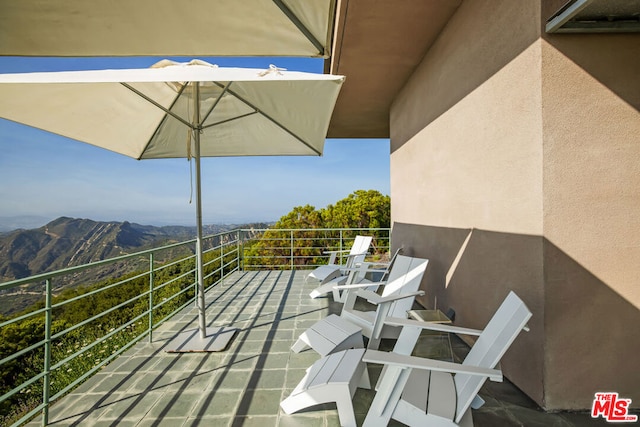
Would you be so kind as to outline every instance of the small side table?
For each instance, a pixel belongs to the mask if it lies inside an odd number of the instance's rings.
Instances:
[[[426,322],[435,323],[439,323],[448,324],[452,323],[451,319],[450,319],[443,313],[439,310],[435,309],[436,310],[412,310],[408,311],[409,317],[415,320]]]
[[[428,331],[428,334],[422,338],[428,340],[429,344],[427,353],[421,356],[454,362],[454,360],[450,334],[441,332]],[[431,323],[449,324],[452,323],[451,319],[439,310],[435,309],[436,310],[412,310],[408,311],[408,315],[411,319],[424,322]]]

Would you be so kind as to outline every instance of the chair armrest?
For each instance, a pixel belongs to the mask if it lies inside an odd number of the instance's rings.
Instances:
[[[367,283],[358,283],[341,285],[337,285],[333,286],[333,289],[339,290],[356,289],[367,288],[369,287],[378,285],[378,283],[376,282],[369,282]]]
[[[385,266],[386,268],[380,270],[385,271],[389,268],[387,267],[391,264],[389,262],[373,261],[366,261],[361,264],[364,264],[370,266]]]
[[[368,265],[375,265],[372,263],[364,262],[362,263],[358,263],[356,267],[352,267],[342,268],[343,271],[348,272],[354,271],[375,272],[379,272],[383,273],[387,271],[387,269],[368,268]]]
[[[349,248],[344,250],[339,250],[323,251],[323,254],[337,254],[341,253],[350,252]],[[363,253],[359,253],[349,254],[348,256],[366,255],[369,253],[367,252],[361,252]]]
[[[364,255],[368,255],[368,252],[364,252],[360,253],[351,253],[346,256],[347,258],[351,258]]]
[[[390,302],[410,297],[422,296],[426,293],[420,290],[412,293],[400,294],[391,295],[386,297],[383,297],[374,292],[365,290],[356,291],[358,296],[367,299],[368,302],[378,305],[383,303]]]
[[[392,326],[402,326],[400,327],[408,326],[442,332],[479,336],[484,331],[468,328],[464,328],[446,324],[434,323],[421,321],[410,319],[406,319],[393,317],[389,317],[383,322]]]
[[[385,352],[374,350],[367,350],[364,355],[363,361],[371,363],[375,363],[416,369],[465,374],[487,377],[492,381],[499,382],[503,382],[503,376],[500,370],[484,368],[475,366],[465,365],[449,362],[404,355],[391,352]]]
[[[347,249],[348,250],[337,250],[327,251],[323,251],[323,254],[337,254],[351,251]]]

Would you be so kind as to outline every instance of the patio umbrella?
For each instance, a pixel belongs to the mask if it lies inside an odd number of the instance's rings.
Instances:
[[[187,2],[176,0],[120,0],[98,1],[76,0],[53,1],[47,0],[0,0],[0,55],[33,56],[273,56],[329,57],[336,0],[191,0]]]
[[[197,60],[182,64],[164,60],[147,69],[101,70],[12,74],[0,74],[0,117],[41,129],[110,150],[137,159],[176,158],[193,158],[195,165],[196,191],[196,248],[198,292],[197,299],[200,339],[197,347],[209,348],[210,344],[205,341],[208,336],[218,337],[220,331],[209,333],[206,328],[202,252],[202,216],[200,162],[201,156],[321,155],[331,114],[344,78],[340,76],[286,71],[273,66],[266,70],[219,67]]]

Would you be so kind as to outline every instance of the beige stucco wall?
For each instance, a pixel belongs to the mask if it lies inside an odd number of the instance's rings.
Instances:
[[[640,368],[637,362],[640,352],[640,63],[640,35],[548,35],[542,45],[544,187],[544,234],[548,247],[545,257],[547,329],[554,331],[547,336],[545,359],[546,403],[552,407],[580,408],[590,403],[588,391],[613,390],[632,399],[636,407],[640,406]],[[581,391],[572,395],[565,390]],[[567,347],[574,350],[572,354],[565,351]],[[586,355],[577,359],[573,354]]]
[[[544,315],[541,235],[543,230],[541,75],[541,46],[536,27],[529,22],[540,12],[536,2],[472,1],[463,3],[394,102],[391,113],[391,189],[394,245],[402,245],[431,260],[427,274],[425,305],[456,309],[456,322],[461,325],[482,328],[510,289],[516,290],[532,310],[531,332],[520,336],[504,359],[503,367],[509,378],[538,402],[542,402]]]
[[[589,409],[595,391],[614,390],[640,404],[640,370],[632,365],[640,353],[638,328],[623,325],[640,325],[640,116],[640,90],[637,35],[547,36],[540,31],[553,6],[536,0],[519,1],[465,0],[396,99],[391,110],[391,188],[394,246],[404,244],[410,253],[430,258],[423,305],[456,309],[458,325],[483,327],[508,291],[514,289],[532,309],[531,332],[519,336],[502,363],[507,376],[546,409]],[[605,360],[616,360],[614,367]]]
[[[409,223],[432,224],[456,228],[470,227],[495,231],[542,235],[542,148],[539,142],[542,136],[540,75],[534,71],[540,68],[540,43],[534,43],[424,128],[394,152],[391,169],[393,198],[412,202],[394,204],[394,220]],[[421,97],[419,83],[423,77],[428,79],[430,69],[426,67],[418,70],[404,93],[426,100],[431,97],[427,90]],[[394,106],[394,114],[407,111],[403,119],[428,107],[423,105],[404,106],[404,99],[400,99]]]

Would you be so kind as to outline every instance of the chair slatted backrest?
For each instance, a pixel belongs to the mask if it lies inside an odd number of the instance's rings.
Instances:
[[[384,287],[382,294],[383,297],[399,294],[416,292],[419,288],[420,284],[428,263],[427,259],[409,257],[402,255],[398,255],[394,262],[388,277],[387,283]],[[405,298],[393,303],[392,307],[389,312],[389,316],[394,317],[406,318],[408,310],[411,310],[414,300],[413,298]]]
[[[403,247],[399,247],[394,253],[390,260],[388,265],[381,278],[382,281],[387,281],[389,277],[390,272],[398,256],[402,253],[403,249]]]
[[[524,327],[532,315],[526,305],[514,292],[510,292],[483,331],[462,364],[493,369]],[[457,396],[456,423],[458,423],[485,381],[486,377],[464,374],[456,374],[454,378]]]
[[[352,247],[351,246],[350,252],[351,257],[347,262],[349,267],[355,267],[358,263],[363,262],[369,249],[370,245],[372,241],[372,236],[363,236],[359,235],[355,237]]]
[[[367,252],[372,241],[372,236],[367,236],[357,235],[354,240],[353,244],[350,251],[350,254],[356,254],[363,253]]]

